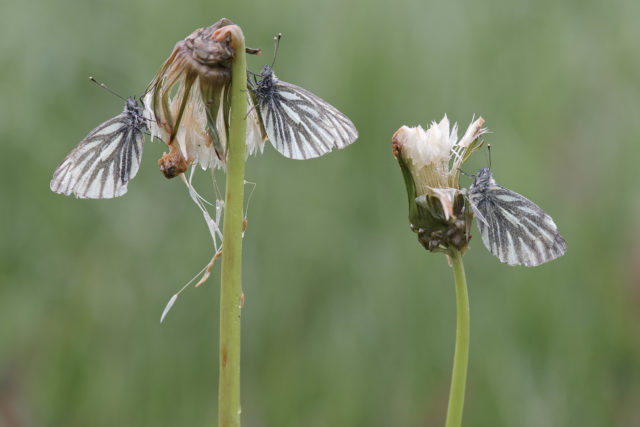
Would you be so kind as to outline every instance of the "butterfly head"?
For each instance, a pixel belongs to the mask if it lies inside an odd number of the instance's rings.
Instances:
[[[487,187],[490,185],[495,184],[495,181],[489,168],[481,168],[478,172],[476,176],[474,181],[471,186],[472,189],[482,189]]]
[[[261,79],[268,79],[270,80],[275,79],[275,75],[271,66],[269,65],[264,65],[260,73]]]
[[[145,118],[143,114],[143,107],[137,99],[133,97],[130,97],[125,100],[124,114],[125,112],[131,125],[131,126],[135,128],[148,129],[147,123]]]
[[[125,111],[134,112],[138,111],[140,107],[139,106],[138,102],[134,97],[130,97],[125,100]]]

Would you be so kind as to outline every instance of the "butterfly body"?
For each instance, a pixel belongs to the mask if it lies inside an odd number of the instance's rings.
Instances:
[[[265,65],[261,71],[260,75],[261,79],[257,81],[255,89],[257,97],[261,102],[269,102],[274,95],[275,89],[275,84],[279,81],[273,72],[272,68],[268,65]]]
[[[501,262],[514,265],[536,266],[554,259],[566,253],[566,242],[559,232],[556,225],[551,217],[537,205],[523,196],[496,183],[489,169],[485,168],[479,171],[474,181],[470,187],[468,197],[477,219],[477,223],[483,243],[492,254],[499,258]]]
[[[260,80],[256,81],[252,89],[255,94],[263,126],[268,138],[276,149],[286,157],[296,159],[307,159],[321,156],[335,149],[342,149],[356,140],[358,136],[358,132],[350,119],[334,107],[314,94],[298,86],[279,80],[269,65],[265,65],[260,74]]]
[[[147,129],[142,107],[135,98],[131,97],[125,100],[125,106],[123,112],[101,124],[90,132],[67,156],[57,168],[50,183],[51,190],[57,193],[68,195],[73,194],[80,198],[93,198],[98,199],[118,197],[126,193],[128,182],[137,174],[142,154],[144,135],[143,131]]]

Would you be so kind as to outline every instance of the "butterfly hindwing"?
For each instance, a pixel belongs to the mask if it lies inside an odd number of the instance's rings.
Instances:
[[[518,193],[503,187],[495,183],[488,170],[483,168],[470,188],[469,197],[473,209],[478,217],[484,219],[476,221],[480,232],[483,243],[492,254],[499,258],[501,262],[514,265],[536,266],[554,259],[566,253],[566,244],[552,218],[537,205]],[[486,173],[490,175],[485,181]]]
[[[358,136],[358,132],[349,118],[334,107],[314,94],[298,86],[277,79],[269,66],[265,66],[261,74],[262,78],[256,85],[255,91],[259,104],[260,115],[268,138],[276,150],[288,158],[297,159],[307,159],[321,156],[335,149],[342,149],[356,140]]]
[[[52,191],[66,195],[74,194],[79,198],[86,198],[103,199],[117,197],[126,193],[128,183],[137,173],[141,160],[144,138],[143,129],[146,128],[141,110],[134,98],[129,98],[126,103],[124,112],[104,122],[90,132],[67,156],[55,171],[49,187]]]

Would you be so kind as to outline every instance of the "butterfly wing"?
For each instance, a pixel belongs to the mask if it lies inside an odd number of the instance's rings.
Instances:
[[[52,191],[66,195],[74,194],[79,198],[86,198],[103,199],[117,197],[126,193],[128,183],[137,173],[141,160],[144,136],[142,130],[144,126],[143,122],[130,111],[125,111],[100,125],[90,132],[67,156],[55,171],[49,187]]]
[[[341,149],[355,141],[358,136],[358,132],[349,118],[334,107],[314,94],[298,86],[278,80],[274,84],[273,95],[260,100],[260,112],[266,133],[274,148],[286,157],[294,159],[306,159],[318,157],[330,152],[333,148]]]
[[[502,262],[512,265],[536,266],[552,260],[566,253],[566,242],[559,232],[552,218],[536,204],[519,194],[496,184],[491,184],[481,192],[470,191],[469,198],[473,209],[477,216],[483,218],[483,221],[476,221],[483,243],[488,250]]]

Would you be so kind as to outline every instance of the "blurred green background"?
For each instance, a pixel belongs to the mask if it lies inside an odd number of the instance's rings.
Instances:
[[[248,59],[254,72],[271,61],[272,36],[279,31],[284,35],[275,69],[280,78],[312,90],[350,116],[361,134],[355,145],[324,158],[302,162],[285,159],[268,144],[263,155],[248,160],[247,179],[256,182],[245,240],[242,382],[244,426],[436,426],[444,423],[455,335],[455,299],[452,275],[443,256],[425,253],[408,227],[406,197],[399,169],[391,154],[391,135],[402,125],[425,125],[446,113],[465,130],[473,115],[482,115],[492,132],[485,139],[493,145],[493,171],[497,181],[536,201],[553,216],[569,244],[567,256],[536,269],[513,268],[500,264],[475,237],[465,259],[471,301],[471,349],[464,426],[640,426],[640,211],[638,159],[640,152],[640,2],[546,1],[423,2],[315,1],[224,2],[3,0],[0,6],[0,139],[2,147],[0,266],[0,426],[191,426],[216,424],[219,264],[207,285],[184,292],[162,326],[158,321],[167,299],[210,260],[212,249],[205,224],[180,180],[165,180],[155,164],[165,148],[160,142],[147,143],[140,172],[121,199],[93,201],[60,196],[48,190],[52,172],[68,152],[96,125],[121,111],[123,103],[87,80],[91,74],[125,95],[140,94],[175,45],[194,30],[226,16],[244,28],[248,46],[263,48],[265,55]],[[483,152],[465,166],[470,173],[487,164]],[[211,199],[208,172],[199,172],[199,188]]]

